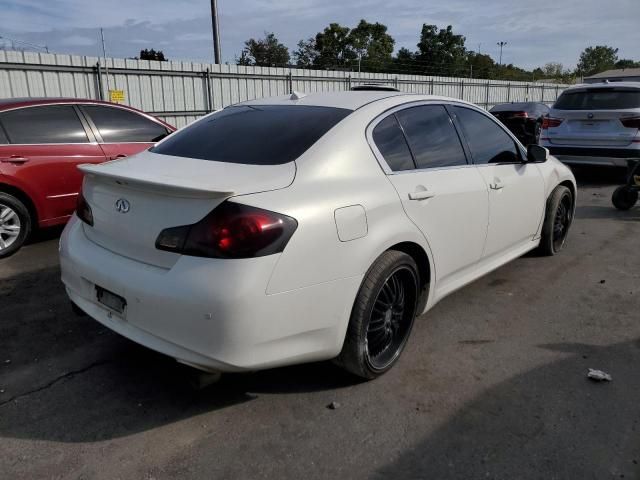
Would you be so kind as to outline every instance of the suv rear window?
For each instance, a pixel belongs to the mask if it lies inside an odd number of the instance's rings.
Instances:
[[[330,129],[349,114],[351,110],[331,107],[284,105],[240,105],[226,108],[220,112],[201,120],[174,134],[151,150],[154,153],[230,163],[261,165],[273,165],[291,162],[300,156]]]
[[[595,110],[618,109],[640,108],[640,89],[598,88],[572,92],[566,92],[561,95],[554,105],[554,109],[565,110]]]

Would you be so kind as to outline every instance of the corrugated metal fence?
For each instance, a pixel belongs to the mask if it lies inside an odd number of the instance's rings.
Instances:
[[[487,108],[499,103],[514,101],[530,101],[553,102],[566,86],[561,85],[462,78],[297,69],[293,68],[231,66],[173,61],[164,62],[113,58],[101,59],[94,57],[14,51],[0,51],[0,98],[25,97],[70,97],[108,99],[108,89],[124,90],[124,103],[156,115],[177,126],[182,126],[211,111],[244,100],[290,93],[294,90],[308,92],[346,90],[359,83],[385,83],[407,92],[442,95],[466,100]]]

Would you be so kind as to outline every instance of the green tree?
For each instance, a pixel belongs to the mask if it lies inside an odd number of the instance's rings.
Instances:
[[[465,45],[466,37],[454,33],[451,25],[447,26],[446,29],[440,29],[435,25],[431,25],[423,24],[420,37],[420,40],[418,44],[417,61],[421,63],[425,72],[437,75],[458,75],[462,74],[466,71],[467,55],[467,51]]]
[[[256,40],[252,38],[245,42],[245,47],[237,60],[237,65],[272,66],[280,66],[289,64],[290,57],[288,49],[284,44],[280,43],[274,33],[265,32],[265,38]]]
[[[350,28],[341,26],[337,23],[332,23],[316,35],[315,40],[315,48],[318,54],[315,60],[315,66],[328,69],[349,67],[357,57],[349,36]]]
[[[610,69],[614,68],[618,58],[617,53],[619,49],[611,47],[599,45],[594,47],[588,47],[581,53],[577,67],[578,72],[582,75],[588,76]]]
[[[348,41],[352,49],[361,60],[361,64],[362,70],[377,71],[389,66],[391,62],[395,41],[387,32],[387,27],[380,23],[370,23],[362,19],[357,26],[350,31],[348,37]]]
[[[297,45],[297,49],[294,51],[293,56],[295,62],[298,67],[305,68],[309,68],[316,64],[319,53],[316,48],[315,38],[312,37],[306,40],[300,40]]]
[[[637,62],[630,59],[619,59],[615,64],[615,68],[620,69],[636,68],[640,68],[640,62]]]
[[[157,51],[153,49],[144,49],[140,51],[140,55],[139,59],[144,60],[166,61],[166,59],[163,52],[159,50]]]

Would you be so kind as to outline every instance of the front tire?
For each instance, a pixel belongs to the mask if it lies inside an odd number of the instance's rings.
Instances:
[[[615,189],[612,195],[612,202],[616,209],[623,210],[623,211],[631,209],[636,203],[638,199],[638,191],[630,188],[628,186],[624,185]]]
[[[383,253],[374,263],[365,276],[355,301],[342,351],[336,360],[339,365],[353,374],[366,379],[374,379],[391,369],[398,359],[403,350],[410,335],[416,313],[419,289],[419,276],[417,266],[412,257],[402,252],[390,250]]]
[[[546,209],[539,248],[539,252],[543,255],[551,256],[560,252],[564,246],[573,217],[573,196],[570,190],[564,186],[557,186],[553,191],[547,201]]]
[[[22,246],[26,240],[31,230],[31,218],[28,210],[24,204],[19,200],[11,195],[0,192],[0,258],[5,258],[17,252]]]

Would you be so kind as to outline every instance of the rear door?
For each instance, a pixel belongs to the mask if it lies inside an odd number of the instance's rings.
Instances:
[[[75,208],[77,195],[81,185],[82,174],[76,169],[78,164],[103,162],[106,158],[82,121],[74,105],[47,105],[21,108],[0,113],[0,123],[8,140],[8,144],[0,145],[0,170],[2,174],[10,177],[30,195],[38,207],[41,223],[70,215]]]
[[[617,87],[605,88],[599,87],[573,90],[563,93],[554,106],[551,116],[563,121],[557,127],[549,128],[547,136],[551,144],[578,146],[609,147],[625,147],[631,145],[636,137],[637,129],[627,128],[621,123],[621,118],[637,115],[640,108],[640,89]]]
[[[388,178],[397,190],[405,211],[426,237],[433,253],[436,273],[440,288],[463,273],[465,269],[480,260],[486,239],[488,219],[488,197],[487,188],[476,168],[468,164],[462,145],[449,115],[443,105],[427,104],[397,110],[380,121],[372,130],[371,137],[379,153],[389,167]]]
[[[171,132],[163,125],[136,112],[122,108],[102,105],[92,105],[88,104],[81,107],[89,122],[95,129],[100,144],[108,160],[126,157],[148,149]]]
[[[536,164],[523,163],[521,150],[513,139],[500,124],[488,115],[466,107],[452,105],[451,110],[467,142],[473,162],[489,187],[489,229],[483,257],[487,258],[505,253],[510,249],[516,248],[533,240],[542,219],[545,205],[545,193],[544,180]]]

